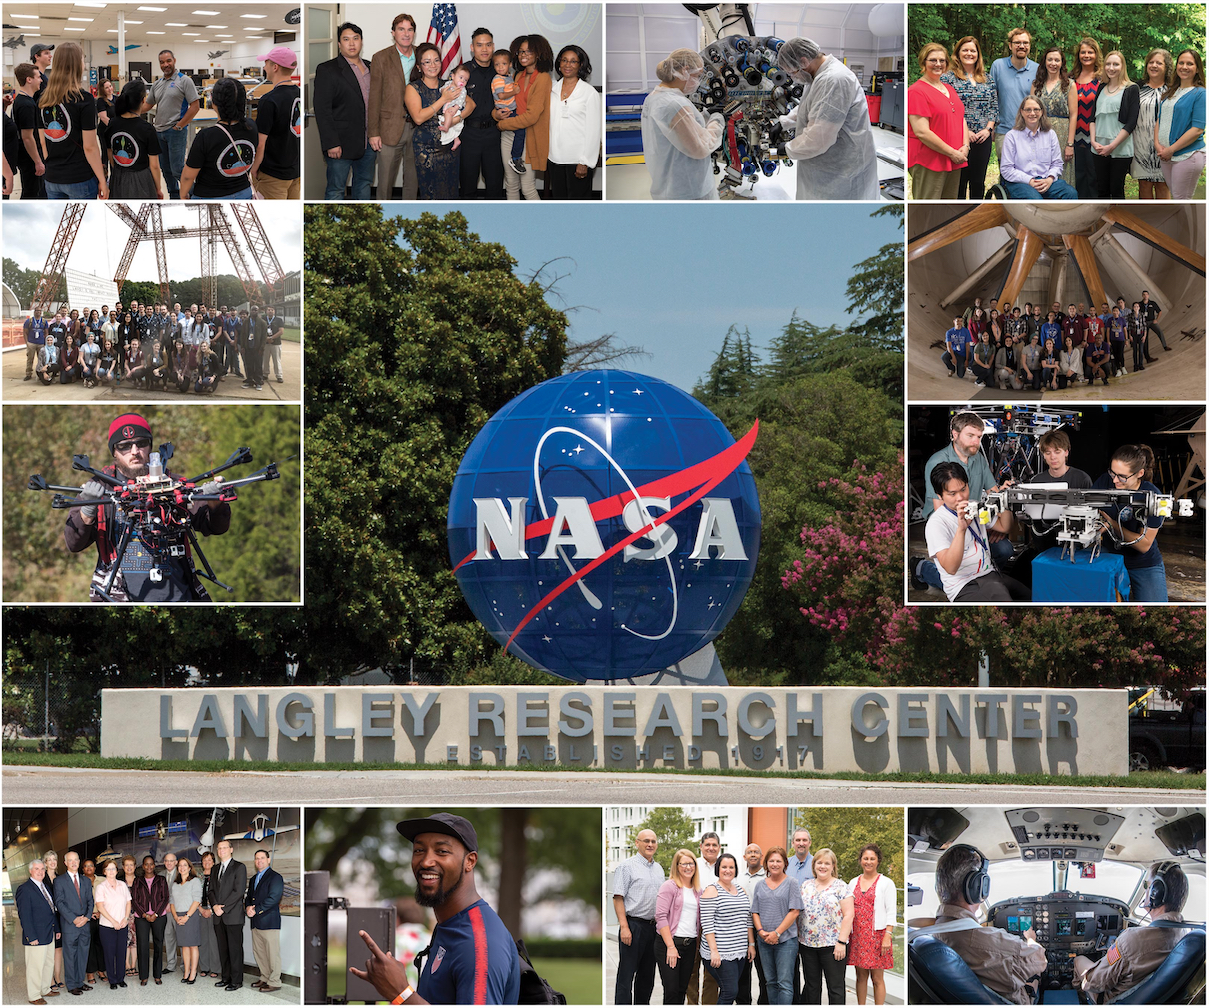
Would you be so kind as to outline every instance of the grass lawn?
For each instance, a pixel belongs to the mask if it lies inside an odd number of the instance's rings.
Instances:
[[[993,149],[986,175],[985,184],[988,189],[999,180],[999,169],[997,157]],[[1125,184],[1125,200],[1138,200],[1138,182],[1131,177],[1127,177]],[[1206,173],[1203,171],[1197,185],[1194,196],[1195,200],[1204,200],[1206,193]],[[907,198],[911,199],[911,181],[909,173],[906,177],[906,186]]]
[[[635,773],[678,773],[686,776],[775,777],[802,779],[830,779],[908,783],[1047,785],[1058,784],[1091,787],[1134,787],[1205,790],[1206,773],[1181,773],[1173,771],[1146,771],[1125,777],[1106,775],[1055,776],[1044,774],[943,774],[923,772],[902,772],[867,774],[853,772],[769,771],[740,768],[700,768],[678,769],[653,767],[629,770],[610,768],[582,768],[580,772]],[[102,757],[95,754],[59,754],[15,750],[5,743],[4,762],[10,765],[46,766],[125,770],[148,770],[213,773],[246,771],[267,772],[309,771],[450,770],[447,764],[363,763],[296,763],[265,761],[181,760]],[[522,770],[532,772],[564,771],[571,768],[557,764],[545,764],[495,767],[485,764],[475,770]]]
[[[301,329],[298,327],[285,327],[282,332],[282,336],[283,340],[295,343],[300,343],[301,337]]]

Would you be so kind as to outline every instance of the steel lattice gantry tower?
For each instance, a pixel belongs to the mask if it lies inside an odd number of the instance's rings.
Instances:
[[[168,303],[171,299],[165,243],[166,239],[198,236],[200,243],[202,280],[206,283],[211,306],[217,303],[217,248],[220,241],[225,249],[249,301],[260,301],[282,287],[284,272],[252,204],[225,204],[190,202],[183,205],[200,213],[199,223],[193,227],[177,226],[164,228],[161,203],[144,203],[136,211],[124,204],[105,202],[104,206],[132,229],[113,279],[120,293],[141,242],[151,241],[155,250],[158,282],[162,301]],[[57,295],[75,239],[88,203],[71,203],[64,211],[32,300],[31,308],[42,308],[44,312]],[[225,212],[227,205],[232,208],[261,279],[256,278],[230,219]]]

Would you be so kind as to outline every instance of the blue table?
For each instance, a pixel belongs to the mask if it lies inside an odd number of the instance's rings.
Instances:
[[[1122,555],[1101,550],[1092,562],[1090,550],[1076,549],[1074,562],[1061,556],[1061,547],[1053,547],[1038,555],[1032,562],[1032,600],[1044,602],[1114,602],[1128,598],[1131,583]]]

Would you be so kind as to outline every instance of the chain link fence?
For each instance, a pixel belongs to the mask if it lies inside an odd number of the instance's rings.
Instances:
[[[22,669],[6,673],[3,685],[3,748],[10,751],[99,752],[101,702],[99,681],[94,685],[73,676],[60,679],[50,670]]]

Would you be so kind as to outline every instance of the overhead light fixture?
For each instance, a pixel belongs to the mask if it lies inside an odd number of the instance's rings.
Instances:
[[[208,24],[203,27],[210,28],[225,28],[229,26],[223,24]]]
[[[152,31],[150,30],[145,33],[150,34],[163,35],[167,33],[160,31]]]
[[[164,12],[168,9],[164,7],[143,6],[135,8],[139,11],[154,12]]]
[[[14,14],[9,14],[8,17],[15,20],[29,20],[38,21],[38,15]]]
[[[178,27],[189,27],[188,23],[176,23],[168,22],[165,26]]]
[[[126,19],[124,24],[130,25],[134,24],[135,25],[145,23],[141,20],[136,20]]]
[[[193,32],[189,32],[187,33],[180,33],[184,36],[196,36],[200,34],[201,33]]]
[[[116,29],[108,29],[107,32],[110,33],[119,33],[119,29],[114,28]]]
[[[83,32],[87,30],[83,28],[65,27],[63,30],[67,32]]]
[[[95,19],[91,18],[79,17],[70,17],[70,15],[67,19],[68,21],[87,22],[91,22]]]
[[[216,33],[216,38],[232,38],[235,36],[230,33]]]
[[[216,15],[220,13],[219,11],[201,10],[195,10],[191,13],[199,15],[207,15],[211,16]]]
[[[259,14],[242,14],[241,17],[243,18],[256,19],[262,19],[267,17],[267,15]]]

